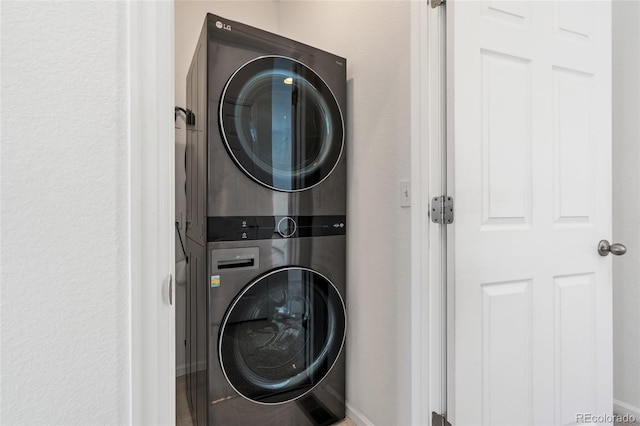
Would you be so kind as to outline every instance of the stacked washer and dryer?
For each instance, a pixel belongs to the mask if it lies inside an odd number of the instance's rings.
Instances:
[[[345,155],[346,59],[276,35],[210,14],[206,17],[187,78],[187,106],[195,115],[187,130],[187,246],[189,261],[187,296],[187,392],[194,423],[216,425],[330,425],[345,418],[346,248],[346,166]]]

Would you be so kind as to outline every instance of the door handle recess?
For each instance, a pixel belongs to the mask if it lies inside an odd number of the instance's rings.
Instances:
[[[606,256],[610,253],[617,256],[620,256],[625,254],[627,250],[625,246],[619,243],[610,244],[607,240],[600,240],[598,247],[598,253],[602,256]]]

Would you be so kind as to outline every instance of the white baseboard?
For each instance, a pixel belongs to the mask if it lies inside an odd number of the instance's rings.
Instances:
[[[358,410],[355,408],[347,401],[346,404],[346,413],[349,418],[358,426],[374,426],[374,424],[368,419]]]
[[[627,414],[635,416],[636,421],[640,420],[640,408],[623,402],[618,400],[614,399],[614,412],[621,415]]]
[[[176,366],[176,377],[178,377],[183,376],[187,374],[187,365],[185,364],[181,364]]]

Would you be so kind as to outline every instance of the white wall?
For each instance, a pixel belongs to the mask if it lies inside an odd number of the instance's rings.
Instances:
[[[1,424],[127,424],[130,417],[129,271],[128,226],[128,70],[127,5],[123,2],[2,2],[2,106],[1,198],[2,210],[1,245],[1,409]]]
[[[398,181],[410,178],[410,1],[356,1],[212,2],[180,2],[176,2],[176,104],[185,105],[185,78],[204,16],[207,11],[292,38],[347,58],[348,90],[348,213],[350,220],[348,251],[348,282],[347,397],[350,407],[378,426],[409,424],[411,379],[410,310],[410,210],[399,208]],[[175,134],[179,146],[176,157],[183,158],[184,137],[180,128]]]
[[[627,245],[628,253],[620,258],[614,258],[614,277],[613,284],[614,306],[614,396],[618,413],[632,412],[640,418],[640,224],[638,213],[640,209],[640,22],[640,1],[613,1],[613,113],[614,209],[614,241]]]

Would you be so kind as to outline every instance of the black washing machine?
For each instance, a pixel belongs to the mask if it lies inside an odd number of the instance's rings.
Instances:
[[[210,333],[217,337],[209,342],[208,422],[214,425],[331,425],[345,418],[345,356],[344,347],[346,328],[345,290],[345,235],[232,242],[209,242]]]
[[[187,387],[192,414],[197,424],[328,425],[345,418],[345,353],[346,162],[345,157],[346,59],[310,46],[211,14],[206,17],[187,78],[187,108],[192,112],[187,121],[187,246],[190,266],[187,283]]]

